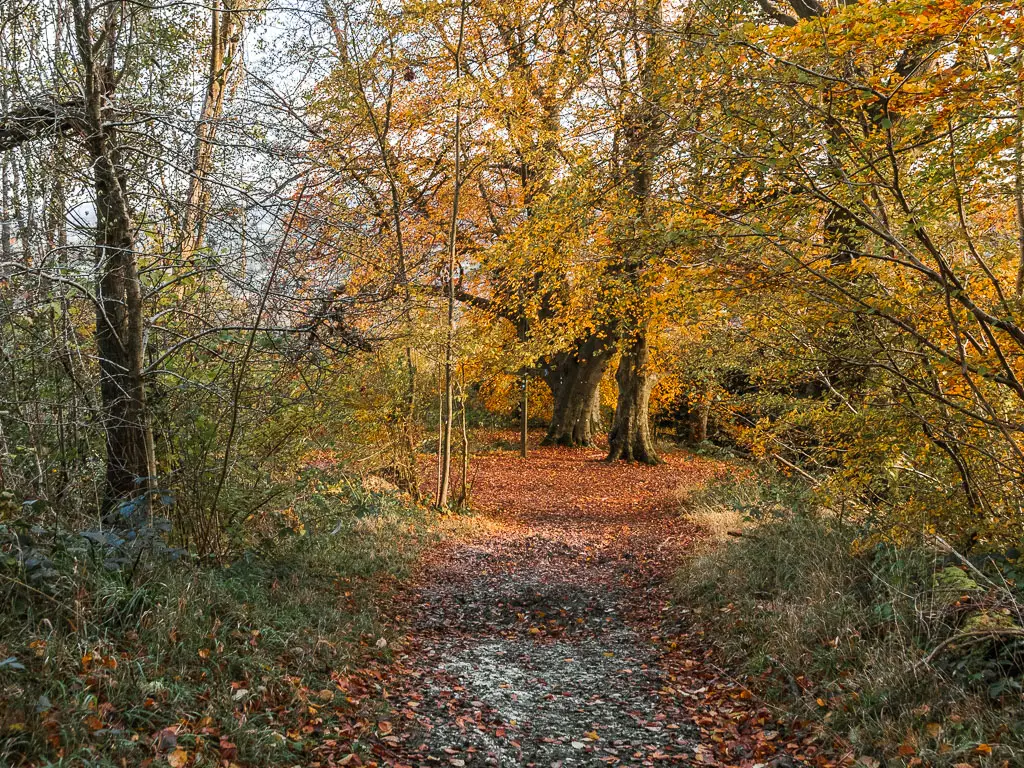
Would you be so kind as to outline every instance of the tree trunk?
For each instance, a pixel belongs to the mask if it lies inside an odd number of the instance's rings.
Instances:
[[[520,420],[520,456],[527,459],[528,453],[529,410],[528,391],[529,376],[526,373],[522,374]]]
[[[1014,199],[1017,229],[1018,253],[1018,270],[1015,287],[1018,298],[1024,295],[1024,85],[1019,83],[1017,89],[1017,98],[1014,143]]]
[[[5,152],[0,170],[0,180],[2,199],[2,208],[0,208],[0,245],[0,254],[5,262],[11,260],[11,240],[12,234],[11,229],[8,203],[10,198],[8,165],[9,160]]]
[[[595,426],[600,427],[599,408],[600,384],[613,352],[610,342],[603,337],[595,335],[580,343],[573,352],[560,353],[555,359],[548,375],[545,379],[551,388],[554,400],[551,423],[542,444],[577,447],[593,445],[596,432]],[[599,415],[595,420],[595,404]]]
[[[208,215],[210,191],[208,181],[213,169],[213,153],[219,121],[222,115],[226,91],[232,72],[239,64],[239,47],[245,16],[235,11],[231,0],[213,3],[211,11],[211,46],[206,88],[199,120],[196,124],[192,171],[190,176],[181,231],[181,255],[184,260],[189,259],[202,244],[205,234]]]
[[[132,526],[148,515],[148,492],[152,489],[155,467],[147,415],[143,368],[144,361],[142,296],[130,225],[121,202],[122,191],[113,166],[102,156],[94,163],[97,222],[95,252],[98,276],[98,303],[96,321],[96,337],[100,369],[100,389],[106,441],[106,478],[102,507],[103,519],[113,524]]]
[[[453,193],[449,234],[447,272],[447,317],[444,366],[445,394],[443,402],[441,440],[439,447],[440,476],[435,507],[442,510],[448,507],[452,448],[451,444],[454,415],[454,354],[455,332],[455,282],[459,207],[462,179],[461,159],[462,145],[462,97],[459,91],[455,104],[454,145],[454,166]],[[461,65],[464,43],[467,2],[463,0],[460,7],[458,41],[455,51],[455,82],[457,90],[461,77]]]
[[[467,400],[465,376],[465,368],[463,364],[461,372],[461,380],[459,386],[459,393],[461,425],[461,475],[460,479],[461,487],[459,498],[459,506],[468,507],[470,490],[469,481],[470,459],[466,404]]]
[[[701,403],[698,407],[697,417],[692,432],[692,442],[698,445],[704,442],[708,439],[708,428],[710,412],[710,403]]]
[[[609,448],[608,461],[622,460],[656,464],[660,462],[656,452],[649,424],[648,411],[649,396],[655,379],[648,369],[649,357],[649,345],[645,328],[623,350],[616,373],[616,379],[619,390],[614,419],[609,436]]]
[[[96,215],[95,254],[97,277],[96,343],[99,358],[101,403],[106,446],[106,470],[101,512],[104,521],[122,527],[135,527],[149,516],[155,469],[153,442],[148,420],[144,376],[144,320],[142,290],[137,264],[132,226],[115,122],[110,112],[115,100],[116,75],[107,64],[115,58],[113,50],[97,49],[92,37],[92,10],[76,1],[74,7],[76,41],[84,75],[85,121],[88,132],[85,143],[92,165]],[[111,8],[104,19],[104,46],[113,46],[119,35],[114,34],[121,17]]]
[[[96,341],[99,364],[102,425],[105,433],[106,465],[100,512],[104,522],[121,527],[135,527],[149,516],[156,471],[153,437],[148,420],[144,376],[144,301],[136,254],[118,125],[123,118],[115,114],[116,88],[120,75],[112,67],[121,59],[117,47],[126,18],[124,8],[113,4],[97,9],[80,0],[72,0],[74,39],[80,61],[79,100],[27,108],[13,118],[5,113],[0,136],[0,149],[6,150],[48,134],[70,132],[80,137],[92,171],[96,225],[94,243],[96,274]],[[95,36],[93,25],[98,15],[102,30]]]
[[[589,419],[590,427],[592,434],[601,434],[604,430],[604,420],[601,413],[601,396],[600,379],[592,394],[590,408]]]
[[[625,168],[629,174],[628,214],[633,236],[620,242],[621,263],[620,268],[627,287],[627,301],[623,309],[622,350],[616,376],[619,392],[609,442],[608,461],[621,460],[658,464],[649,424],[648,403],[654,379],[649,370],[649,346],[648,331],[651,309],[648,303],[651,288],[646,283],[646,267],[650,256],[641,245],[649,230],[655,160],[663,148],[662,113],[657,107],[662,93],[658,75],[667,59],[662,37],[663,21],[662,0],[651,0],[643,18],[635,18],[645,40],[645,51],[638,70],[639,95],[631,109],[633,113],[625,138]]]

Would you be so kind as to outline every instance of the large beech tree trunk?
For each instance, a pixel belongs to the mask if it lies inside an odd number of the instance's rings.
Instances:
[[[659,72],[665,64],[665,50],[661,40],[663,25],[662,0],[647,0],[648,6],[641,17],[636,16],[636,42],[643,45],[644,51],[637,75],[639,93],[628,111],[630,116],[624,132],[624,167],[629,183],[628,214],[634,235],[619,242],[621,258],[620,270],[626,289],[627,300],[622,315],[622,349],[616,376],[619,392],[609,442],[608,461],[623,460],[654,464],[658,462],[649,424],[648,405],[654,378],[649,369],[650,356],[648,330],[651,310],[647,302],[649,287],[646,283],[645,270],[651,254],[643,245],[650,228],[650,206],[653,194],[654,164],[662,148],[662,114],[659,109]]]
[[[593,445],[595,436],[600,429],[600,384],[613,353],[611,341],[595,335],[578,344],[574,350],[557,354],[545,379],[552,391],[553,399],[552,419],[542,444],[578,447]]]
[[[650,392],[655,379],[648,369],[649,361],[649,345],[645,328],[623,349],[615,376],[619,390],[613,423],[609,436],[609,461],[622,460],[654,464],[659,462],[649,424],[648,407]]]

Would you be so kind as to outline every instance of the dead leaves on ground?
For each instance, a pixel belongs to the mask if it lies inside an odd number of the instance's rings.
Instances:
[[[536,450],[525,460],[511,453],[494,453],[473,461],[474,507],[487,515],[487,525],[441,547],[429,557],[400,612],[423,618],[388,694],[395,710],[384,733],[378,728],[369,765],[488,765],[486,752],[464,736],[478,734],[478,743],[503,743],[506,757],[523,753],[530,739],[573,751],[598,765],[652,765],[684,757],[695,764],[730,766],[839,765],[803,723],[780,720],[745,688],[716,668],[702,638],[685,636],[675,622],[666,581],[697,532],[678,516],[680,486],[696,486],[726,471],[720,463],[675,454],[661,467],[602,463],[599,452],[549,448]],[[547,644],[587,641],[605,632],[600,594],[623,590],[628,598],[615,622],[624,622],[638,638],[648,638],[663,682],[650,691],[638,675],[624,684],[638,697],[649,697],[656,709],[647,717],[636,717],[636,733],[657,736],[648,743],[605,738],[584,719],[569,733],[530,733],[529,724],[506,720],[458,679],[439,680],[437,653],[484,637]],[[669,736],[689,722],[700,730],[696,744],[683,747]],[[462,744],[429,744],[431,733],[452,726],[463,736]],[[448,692],[443,702],[414,701],[429,680]],[[542,687],[557,672],[541,669],[534,684]],[[609,650],[601,655],[614,659],[619,653]]]
[[[683,760],[696,765],[777,768],[805,765],[821,768],[876,768],[824,737],[811,723],[785,717],[762,702],[744,683],[717,666],[710,642],[672,607],[668,582],[681,554],[699,533],[677,515],[680,485],[693,487],[725,471],[720,463],[672,455],[663,467],[602,464],[599,453],[554,448],[538,450],[526,461],[511,453],[490,454],[474,461],[474,503],[487,517],[486,525],[460,529],[460,536],[433,550],[395,605],[391,615],[412,617],[396,627],[409,636],[397,644],[367,637],[365,666],[335,678],[334,689],[311,690],[292,679],[291,724],[282,732],[303,754],[303,765],[313,768],[340,766],[488,766],[487,745],[500,745],[506,756],[543,753],[545,747],[571,757],[542,764],[652,765]],[[439,670],[438,649],[456,649],[484,639],[527,644],[539,648],[599,641],[611,626],[632,632],[637,649],[608,648],[592,662],[637,666],[625,657],[634,651],[642,667],[653,663],[658,674],[621,676],[619,692],[652,704],[649,713],[631,712],[634,740],[596,726],[586,712],[570,716],[563,732],[533,732],[530,724],[504,714],[458,677]],[[191,768],[201,750],[230,767],[237,755],[215,732],[182,746],[181,728],[155,738],[158,758],[174,768]],[[533,669],[530,684],[548,700],[560,702],[556,669]],[[621,595],[616,616],[607,616],[607,594]],[[599,705],[606,691],[594,691],[581,709]],[[689,728],[696,734],[692,739],[676,738]],[[246,705],[252,712],[264,705],[256,700]],[[199,724],[182,724],[197,733]]]

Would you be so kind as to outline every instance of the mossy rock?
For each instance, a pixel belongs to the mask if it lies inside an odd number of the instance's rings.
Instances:
[[[954,603],[965,595],[980,593],[984,590],[979,584],[960,568],[953,566],[947,566],[933,575],[933,586],[935,594],[945,603]]]
[[[968,616],[962,626],[963,631],[970,632],[996,631],[1010,629],[1016,629],[1020,627],[1009,614],[1000,611],[980,610]]]

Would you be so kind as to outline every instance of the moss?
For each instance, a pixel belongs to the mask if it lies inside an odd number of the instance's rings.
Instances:
[[[982,587],[963,570],[954,566],[948,566],[934,573],[933,580],[934,595],[944,604],[952,604],[966,595],[982,592]]]
[[[980,610],[968,616],[963,623],[962,630],[966,632],[995,631],[1020,628],[1017,623],[1007,612],[988,610]]]

